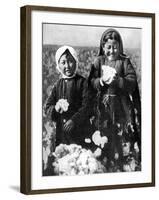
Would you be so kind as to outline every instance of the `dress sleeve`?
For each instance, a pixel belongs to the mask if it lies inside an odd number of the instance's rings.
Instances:
[[[83,123],[87,118],[88,120],[88,118],[91,113],[90,113],[91,111],[89,103],[90,101],[89,99],[90,97],[88,89],[88,80],[84,80],[81,88],[82,92],[82,101],[81,106],[78,110],[72,117],[71,119],[72,119],[76,126],[78,126]]]
[[[49,96],[46,101],[44,105],[43,112],[44,110],[44,115],[46,116],[51,120],[56,121],[57,117],[57,113],[58,114],[55,109],[56,101],[56,85],[54,85]]]
[[[117,83],[118,87],[122,90],[126,92],[131,93],[135,90],[137,84],[137,80],[135,71],[132,65],[132,64],[128,58],[127,57],[124,61],[124,75],[123,77],[119,77]]]

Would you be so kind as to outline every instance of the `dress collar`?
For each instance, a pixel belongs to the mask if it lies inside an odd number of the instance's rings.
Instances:
[[[74,74],[70,77],[66,76],[67,75],[62,74],[62,79],[70,79],[75,77],[76,75],[76,73]]]

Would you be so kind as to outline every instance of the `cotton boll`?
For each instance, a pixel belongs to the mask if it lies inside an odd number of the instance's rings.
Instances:
[[[130,142],[127,142],[123,144],[123,156],[128,156],[130,153],[130,146],[131,146]]]
[[[85,138],[85,143],[91,143],[91,139],[89,138]]]
[[[103,151],[99,148],[97,148],[94,153],[94,155],[96,158],[101,156],[102,152]]]
[[[115,69],[107,65],[102,65],[103,74],[106,75],[104,74],[115,75],[117,73]]]
[[[82,171],[79,171],[78,175],[85,175],[84,171],[80,170]]]
[[[134,145],[134,149],[136,153],[139,153],[139,148],[137,142],[135,142]]]
[[[90,158],[91,156],[92,158],[93,154],[91,150],[87,150],[87,154],[88,154]]]
[[[78,158],[76,162],[77,166],[82,169],[82,166],[81,168],[82,164],[82,161]]]
[[[131,169],[129,165],[128,164],[124,164],[126,165],[123,165],[123,171],[127,172],[131,172]]]
[[[89,163],[89,170],[90,174],[92,174],[96,172],[98,167],[97,163],[95,162],[91,162],[93,163]]]
[[[91,150],[87,150],[78,145],[74,144],[68,145],[60,144],[56,149],[54,153],[56,155],[53,164],[52,164],[54,168],[54,173],[60,175],[75,175],[80,174],[78,175],[97,173],[101,173],[105,171],[105,167],[97,160]]]
[[[82,166],[85,166],[87,162],[88,158],[86,154],[85,156],[85,153],[81,153],[79,157],[79,161],[81,162]]]
[[[60,107],[62,110],[62,111],[66,112],[68,110],[69,104],[67,101],[67,99],[59,99],[55,106],[56,111],[58,111]]]
[[[102,65],[103,77],[103,81],[107,83],[108,84],[110,84],[112,82],[114,75],[115,77],[116,72],[117,71],[113,68],[105,65]]]
[[[44,165],[44,169],[46,169],[48,160],[48,157],[50,153],[50,148],[46,147],[48,148],[44,148],[43,146],[43,157]]]
[[[131,158],[130,162],[129,160],[129,165],[131,169],[131,171],[135,171],[136,167],[136,162],[134,158]]]
[[[71,175],[73,176],[77,174],[76,170],[73,168],[72,167],[70,174]]]
[[[71,168],[74,168],[76,166],[75,162],[70,162],[69,164]]]
[[[73,152],[71,156],[75,159],[77,159],[79,157],[79,153],[76,151],[74,152]]]
[[[83,167],[82,167],[81,163],[76,165],[78,166],[78,172],[83,171]]]
[[[69,158],[69,163],[75,163],[76,161],[76,159],[73,154],[69,155],[71,154],[68,154]]]
[[[100,135],[100,131],[95,131],[93,135],[92,136],[92,141],[93,141],[95,145],[99,146],[100,144],[101,136]]]
[[[104,135],[101,139],[101,148],[103,149],[105,144],[108,143],[108,138],[105,136]]]
[[[104,148],[104,145],[108,142],[108,138],[105,136],[101,137],[100,132],[101,131],[95,131],[93,135],[92,136],[92,141],[93,141],[95,145],[100,146],[102,147],[100,148]]]
[[[69,172],[71,170],[68,160],[69,160],[69,156],[67,155],[62,158],[58,160],[59,166],[59,171],[62,172]]]
[[[55,152],[55,157],[59,158],[64,157],[67,153],[68,155],[69,151],[67,147],[67,145],[61,144],[60,145],[56,147]]]
[[[59,174],[60,173],[59,168],[59,164],[57,160],[56,161],[52,163],[52,165],[54,168],[54,172],[55,174]]]
[[[120,159],[119,158],[119,153],[115,153],[114,158],[116,160]]]
[[[81,145],[71,144],[67,146],[67,150],[68,149],[70,154],[71,154],[75,152],[80,153],[80,152],[82,149]]]
[[[98,167],[97,163],[95,159],[96,158],[91,158],[89,161],[88,165],[90,173],[93,173],[97,171]]]
[[[89,172],[89,166],[87,165],[83,168],[84,174],[88,174]]]
[[[58,101],[55,106],[55,111],[56,109],[57,113],[60,108],[60,105]]]
[[[62,105],[62,107],[63,109],[65,113],[68,109],[69,104],[68,104],[67,100],[63,100]]]

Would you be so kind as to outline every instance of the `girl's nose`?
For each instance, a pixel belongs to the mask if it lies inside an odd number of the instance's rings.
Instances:
[[[66,62],[65,66],[66,68],[70,68],[70,66],[69,62]]]

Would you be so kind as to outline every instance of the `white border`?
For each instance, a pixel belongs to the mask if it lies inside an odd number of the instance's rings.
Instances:
[[[31,57],[32,57],[31,65],[32,71],[32,92],[31,96],[32,100],[32,115],[31,146],[32,150],[31,155],[31,164],[32,162],[31,171],[31,186],[32,190],[47,189],[63,188],[74,187],[95,186],[106,185],[129,184],[138,183],[147,183],[151,182],[151,160],[152,162],[151,153],[151,126],[152,128],[151,119],[151,49],[151,18],[136,17],[116,16],[106,15],[84,14],[68,13],[52,12],[36,11],[32,11],[31,31],[32,45],[31,49],[32,53]],[[42,49],[42,22],[53,23],[80,24],[91,25],[114,26],[137,27],[142,28],[142,98],[142,172],[126,173],[117,173],[80,176],[76,176],[62,177],[58,176],[54,177],[42,177],[42,146],[41,148],[42,140],[42,55],[41,57]]]

